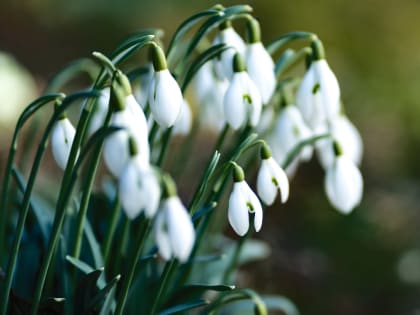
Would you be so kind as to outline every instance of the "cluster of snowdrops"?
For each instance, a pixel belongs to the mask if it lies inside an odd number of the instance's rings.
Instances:
[[[136,305],[136,290],[143,292],[150,286],[150,297],[138,312],[169,314],[197,308],[207,315],[236,299],[251,299],[260,313],[267,312],[264,302],[253,290],[240,290],[227,283],[192,283],[194,264],[208,248],[203,245],[212,232],[209,228],[215,212],[225,211],[223,197],[228,197],[227,218],[233,230],[245,240],[253,232],[262,229],[264,208],[273,204],[278,196],[282,204],[289,198],[289,183],[301,162],[310,160],[315,153],[325,171],[325,192],[332,206],[343,213],[349,213],[360,203],[363,183],[359,168],[362,152],[362,143],[358,131],[346,116],[341,102],[339,85],[326,60],[323,44],[315,34],[302,32],[284,34],[267,46],[262,43],[260,25],[249,6],[224,7],[219,5],[194,15],[180,25],[164,50],[160,30],[148,30],[131,36],[108,56],[95,51],[90,59],[94,66],[87,68],[86,61],[73,63],[54,78],[47,93],[28,106],[18,121],[3,182],[1,211],[3,222],[0,235],[3,262],[7,262],[2,287],[2,315],[20,303],[10,298],[27,217],[33,207],[33,189],[43,154],[49,140],[56,164],[64,171],[40,265],[36,272],[30,308],[32,315],[45,308],[43,296],[57,296],[58,292],[69,302],[62,302],[67,313],[76,311],[77,285],[80,273],[88,276],[95,273],[94,289],[91,297],[83,305],[83,311],[96,310],[102,314],[130,312],[129,305]],[[20,130],[33,114],[48,104],[53,104],[51,117],[38,146],[28,180],[23,178],[14,162]],[[188,204],[178,196],[176,174],[180,173],[193,154],[194,141],[201,141],[198,130],[206,130],[218,136],[205,169],[196,171],[202,176],[196,187],[188,187],[194,193]],[[111,178],[107,195],[111,210],[105,221],[106,231],[95,253],[87,233],[96,180],[102,160]],[[59,246],[67,224],[71,225],[71,237],[67,241],[63,257],[64,269],[74,268],[67,280],[71,285],[46,288],[50,277],[64,281],[62,273],[54,274],[56,255],[63,249]],[[88,68],[95,68],[91,71],[92,87],[66,95],[59,93],[61,87]],[[19,207],[11,208],[9,198],[12,178],[20,185]],[[173,137],[185,139],[177,142],[181,163],[164,164],[169,152],[174,152]],[[226,266],[225,281],[237,264],[242,245],[242,241]],[[128,68],[136,52],[147,49],[147,58],[143,65]],[[257,165],[255,190],[245,181],[245,173]],[[120,254],[118,244],[127,244],[129,263],[124,264],[116,257]],[[289,69],[304,64],[303,77],[287,76]],[[237,20],[245,21],[245,33],[242,37],[233,29]],[[81,106],[75,119],[68,114],[75,103]],[[300,50],[286,48],[293,41],[305,43]],[[77,205],[71,221],[68,209],[75,199]],[[203,298],[208,290],[217,292],[210,301]],[[185,288],[193,288],[192,292],[179,297]],[[90,243],[91,252],[84,250],[84,243]],[[192,98],[187,100],[187,89]]]

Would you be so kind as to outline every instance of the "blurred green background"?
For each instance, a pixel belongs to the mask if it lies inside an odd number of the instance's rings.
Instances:
[[[338,214],[329,206],[323,193],[323,174],[316,162],[304,165],[292,183],[290,202],[282,207],[278,205],[267,212],[264,228],[258,235],[272,246],[271,259],[246,266],[241,280],[241,284],[258,288],[260,292],[286,295],[295,302],[303,314],[349,314],[353,315],[384,314],[420,314],[420,165],[418,157],[420,141],[420,47],[418,36],[420,29],[420,0],[369,0],[359,1],[322,0],[256,1],[225,1],[224,5],[247,3],[253,6],[255,14],[260,20],[265,44],[288,31],[307,30],[318,34],[325,44],[329,63],[340,81],[342,96],[349,116],[363,134],[365,149],[363,168],[365,183],[365,193],[362,205],[346,218]],[[127,35],[142,28],[157,27],[165,29],[167,41],[180,22],[192,14],[216,3],[211,1],[182,1],[156,0],[152,1],[116,0],[104,1],[64,0],[1,0],[0,5],[0,50],[10,54],[28,70],[34,79],[34,83],[28,82],[28,99],[40,91],[54,74],[75,58],[87,56],[95,49],[108,53]],[[3,170],[6,147],[9,143],[11,130],[15,118],[5,112],[9,98],[0,98],[0,162]],[[0,72],[8,63],[0,61]],[[7,89],[23,94],[18,87]],[[0,76],[0,85],[6,86],[5,79]]]

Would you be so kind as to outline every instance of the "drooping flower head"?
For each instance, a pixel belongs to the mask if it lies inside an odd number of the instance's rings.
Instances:
[[[302,81],[297,93],[296,100],[296,104],[302,113],[303,117],[310,127],[315,129],[321,125],[327,123],[340,112],[340,89],[336,78],[325,59],[325,53],[321,42],[317,39],[312,42],[313,55],[313,59]]]
[[[233,62],[234,75],[224,97],[224,108],[225,118],[228,124],[235,130],[240,128],[248,124],[253,127],[254,127],[258,124],[261,114],[262,105],[260,93],[252,80],[250,79],[248,74],[245,70],[245,66],[244,61],[240,54],[236,53]]]
[[[168,128],[173,126],[181,111],[183,101],[183,97],[179,86],[175,79],[168,70],[164,54],[161,48],[156,45],[152,45],[152,57],[154,69],[154,76],[150,86],[148,99],[153,116],[157,123],[162,127]]]
[[[175,185],[170,177],[164,177],[164,192],[165,196],[162,201],[155,221],[154,228],[155,238],[160,255],[166,260],[173,258],[177,258],[181,262],[185,262],[190,256],[195,240],[195,233],[193,224],[190,216],[187,210],[177,195]]]
[[[233,165],[233,177],[234,183],[232,192],[229,198],[228,213],[228,219],[230,224],[234,230],[239,236],[243,236],[248,232],[250,223],[250,215],[253,215],[253,220],[255,231],[257,232],[262,228],[263,214],[261,203],[258,198],[246,182],[242,168],[234,162]]]
[[[136,142],[134,138],[129,138],[130,157],[119,178],[119,185],[118,190],[123,208],[128,218],[132,220],[138,216],[143,211],[149,219],[153,218],[158,208],[161,193],[159,182],[150,164],[139,156]]]
[[[75,128],[67,117],[63,116],[60,120],[58,120],[54,128],[52,133],[51,144],[53,156],[58,166],[63,170],[65,169],[67,164],[75,134]]]
[[[273,204],[278,193],[280,193],[282,203],[286,202],[289,196],[289,182],[286,174],[284,171],[272,157],[270,148],[264,143],[261,148],[261,152],[260,152],[262,161],[260,169],[258,173],[257,182],[257,191],[259,196],[265,204],[269,205]]]
[[[315,146],[318,158],[324,169],[326,169],[333,163],[335,156],[332,143],[333,139],[338,142],[344,154],[350,158],[356,165],[360,165],[363,151],[363,143],[359,132],[349,119],[345,115],[341,114],[330,121],[329,128],[327,126],[321,127],[316,130],[316,134],[323,134],[330,133],[331,137],[320,140],[316,142]]]
[[[118,178],[126,165],[130,158],[129,151],[129,137],[133,138],[136,143],[139,157],[146,163],[149,163],[150,150],[148,140],[148,130],[146,118],[141,108],[133,96],[127,78],[127,83],[112,85],[110,103],[114,111],[111,118],[111,125],[123,128],[113,133],[105,140],[104,149],[104,159],[108,168],[113,175]],[[125,77],[122,73],[121,75]]]
[[[246,46],[245,57],[247,71],[251,79],[257,87],[260,93],[262,100],[262,102],[265,106],[269,101],[274,92],[276,84],[276,79],[274,71],[274,63],[270,55],[262,44],[261,40],[260,27],[259,22],[255,19],[248,21],[249,40]]]
[[[222,23],[219,27],[220,32],[218,33],[213,42],[213,45],[223,44],[232,47],[228,49],[223,51],[220,56],[214,60],[215,73],[220,80],[228,79],[229,81],[232,77],[233,73],[232,64],[235,53],[244,54],[245,50],[245,44],[243,40],[236,32],[233,28],[230,21],[228,20]]]
[[[335,155],[335,159],[332,165],[327,169],[325,179],[325,189],[327,196],[333,207],[343,214],[348,214],[360,203],[363,191],[363,180],[360,171],[352,160],[343,153],[338,142],[334,141],[333,143]]]

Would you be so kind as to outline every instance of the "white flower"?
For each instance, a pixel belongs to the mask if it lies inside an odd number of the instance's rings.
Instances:
[[[192,124],[192,115],[191,111],[190,106],[186,99],[184,99],[181,110],[180,114],[175,122],[174,126],[172,131],[173,135],[186,135],[190,132]]]
[[[119,181],[119,193],[124,211],[129,219],[134,219],[144,210],[145,214],[148,218],[152,218],[155,214],[158,208],[160,197],[160,186],[157,178],[149,164],[144,162],[137,154],[136,156],[131,157],[120,176]]]
[[[178,259],[181,262],[185,262],[189,257],[195,241],[195,233],[193,224],[190,215],[180,200],[178,196],[171,196],[163,201],[160,209],[157,215],[154,228],[155,236],[160,255],[166,260],[168,260],[173,257]]]
[[[212,61],[208,61],[199,69],[193,81],[192,88],[196,99],[196,103],[199,107],[199,112],[201,120],[200,125],[202,124],[204,128],[216,131],[220,131],[224,127],[225,121],[223,107],[223,99],[230,82],[226,79],[222,80],[217,79],[213,72],[213,66]]]
[[[119,177],[129,160],[129,138],[132,137],[136,142],[140,158],[146,163],[149,163],[150,151],[148,140],[148,135],[147,122],[144,114],[132,95],[126,97],[126,105],[125,109],[114,113],[110,124],[117,127],[125,128],[122,130],[116,131],[105,140],[104,149],[104,159],[107,166],[110,171],[115,177]]]
[[[257,191],[259,196],[265,204],[269,205],[273,204],[277,195],[278,191],[280,191],[281,198],[281,202],[284,203],[286,202],[289,196],[289,182],[286,174],[283,170],[272,157],[266,158],[268,159],[263,159],[260,169],[258,173],[257,182]]]
[[[350,213],[361,201],[363,189],[363,180],[359,170],[350,158],[343,154],[336,157],[333,164],[327,169],[325,179],[325,190],[328,198],[334,208],[344,214]]]
[[[89,123],[88,132],[89,137],[101,127],[103,126],[105,120],[109,105],[110,92],[110,88],[106,87],[100,91],[100,95],[98,99],[97,100],[96,105],[94,108],[91,119]]]
[[[317,127],[321,124],[324,124],[330,120],[339,113],[340,105],[340,91],[338,82],[333,72],[332,72],[325,59],[321,59],[312,62],[303,79],[296,95],[296,104],[302,113],[304,119],[313,129]]]
[[[75,134],[75,128],[67,118],[63,118],[58,121],[55,126],[52,133],[51,145],[52,149],[53,156],[58,166],[63,170],[65,169],[67,164]]]
[[[248,185],[245,180],[234,182],[232,192],[229,199],[228,214],[228,219],[230,224],[236,233],[241,236],[244,236],[247,232],[249,228],[249,214],[254,212],[254,226],[256,233],[261,229],[263,218],[262,206],[259,200],[255,194]]]
[[[363,143],[360,134],[356,128],[347,117],[343,115],[339,115],[331,121],[329,128],[327,126],[319,127],[315,133],[320,134],[331,133],[331,138],[322,139],[316,142],[315,146],[319,160],[324,169],[327,169],[333,162],[335,157],[333,147],[332,145],[333,139],[339,143],[344,155],[348,156],[356,165],[360,165],[363,151]]]
[[[305,123],[298,109],[293,105],[288,105],[280,111],[272,133],[267,140],[272,149],[274,158],[280,165],[284,164],[287,157],[297,144],[311,137],[312,133]],[[305,146],[300,153],[286,170],[289,176],[293,174],[293,170],[296,168],[300,161],[306,161],[311,158],[313,150],[311,146]]]
[[[254,127],[258,124],[260,118],[262,106],[261,97],[257,88],[253,82],[245,71],[235,72],[232,78],[232,80],[228,88],[224,97],[224,107],[225,119],[233,129],[238,129],[248,123]]]
[[[261,42],[255,42],[257,43],[248,44],[246,48],[245,57],[247,67],[247,71],[251,79],[255,84],[260,92],[263,104],[267,104],[272,96],[275,89],[276,83],[276,79],[274,71],[274,63],[271,57],[264,47]]]
[[[168,69],[163,69],[165,70],[155,71],[154,78],[149,90],[149,103],[154,118],[159,125],[163,127],[168,128],[174,124],[180,113],[183,101],[183,97],[180,88],[178,84],[171,74]]]
[[[225,44],[232,47],[232,48],[224,50],[221,54],[220,58],[216,58],[214,61],[215,71],[218,78],[222,80],[224,79],[228,79],[230,80],[233,74],[232,64],[235,53],[243,54],[245,51],[245,44],[243,40],[236,32],[233,28],[229,26],[218,33],[213,42],[213,46],[215,45],[224,43]]]

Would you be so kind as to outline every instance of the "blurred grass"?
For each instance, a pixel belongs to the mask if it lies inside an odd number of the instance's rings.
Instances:
[[[329,207],[322,192],[322,173],[316,164],[305,165],[292,185],[291,202],[285,206],[272,208],[267,214],[264,229],[259,235],[273,246],[273,258],[263,263],[248,266],[244,282],[250,281],[268,293],[279,293],[290,297],[297,303],[303,314],[418,314],[420,307],[418,298],[419,284],[403,284],[395,273],[398,260],[405,250],[419,247],[420,164],[417,159],[420,146],[420,125],[418,119],[420,112],[420,56],[416,31],[420,29],[420,0],[391,0],[339,1],[333,0],[255,1],[225,1],[225,5],[247,3],[253,6],[262,26],[265,43],[286,32],[298,30],[307,30],[318,34],[325,44],[329,62],[340,82],[343,99],[350,117],[361,130],[365,144],[365,156],[363,168],[366,183],[364,203],[349,217],[341,217]],[[32,72],[41,88],[55,72],[74,59],[88,55],[94,50],[108,52],[126,35],[142,28],[157,27],[165,30],[167,40],[182,20],[197,11],[215,4],[211,1],[175,1],[93,0],[55,1],[51,0],[15,1],[8,0],[0,2],[0,49],[12,54]],[[4,145],[9,139],[3,134],[0,140],[2,146],[0,160],[4,160]]]

